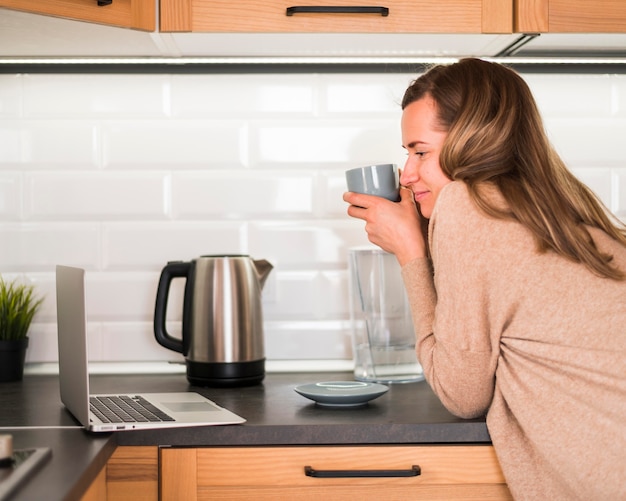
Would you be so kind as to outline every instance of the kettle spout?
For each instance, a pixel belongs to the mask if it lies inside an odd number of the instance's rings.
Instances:
[[[268,260],[263,259],[261,260],[253,260],[254,265],[256,270],[261,287],[263,287],[268,276],[270,272],[273,268],[273,266]]]

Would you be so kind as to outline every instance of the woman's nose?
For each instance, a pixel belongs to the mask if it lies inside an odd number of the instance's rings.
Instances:
[[[407,160],[404,165],[404,167],[401,171],[400,180],[400,185],[407,186],[417,181],[417,170],[415,166],[411,164],[410,159]]]

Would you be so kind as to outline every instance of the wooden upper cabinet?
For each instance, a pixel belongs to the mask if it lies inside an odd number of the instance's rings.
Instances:
[[[591,3],[587,0],[515,0],[515,31],[526,33],[626,33],[626,0],[595,0]]]
[[[384,0],[307,0],[295,2],[291,0],[240,0],[160,0],[160,31],[166,32],[247,33],[475,33],[513,33],[513,0]],[[346,6],[353,12],[341,11]]]
[[[27,12],[49,15],[70,19],[91,22],[119,27],[130,28],[146,31],[156,31],[156,0],[114,0],[108,5],[99,6],[97,0],[0,0],[0,7],[4,7]]]

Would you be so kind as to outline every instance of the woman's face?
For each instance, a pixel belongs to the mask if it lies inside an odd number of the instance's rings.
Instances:
[[[442,172],[439,162],[440,153],[447,133],[436,128],[436,105],[430,96],[426,96],[405,107],[401,120],[402,138],[403,147],[407,150],[408,157],[400,178],[401,185],[410,189],[413,193],[415,200],[419,205],[422,216],[426,218],[430,218],[437,198],[442,188],[452,181]]]

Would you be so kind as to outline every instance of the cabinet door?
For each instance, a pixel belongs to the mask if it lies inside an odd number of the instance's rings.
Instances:
[[[321,446],[317,447],[237,447],[186,449],[182,448],[162,449],[160,461],[161,497],[162,501],[183,499],[203,501],[215,499],[269,501],[292,499],[318,501],[323,496],[334,501],[350,500],[371,501],[382,499],[404,501],[408,499],[433,500],[512,500],[492,447],[487,446]],[[305,467],[314,469],[307,474]]]
[[[515,7],[515,31],[529,33],[626,33],[626,0],[595,0],[592,4],[586,0],[517,0]]]
[[[83,495],[80,499],[80,501],[107,501],[106,478],[106,467],[100,471],[97,477],[92,483],[88,489]]]
[[[292,32],[349,33],[511,33],[513,21],[512,0],[396,0],[379,1],[367,0],[307,0],[303,2],[294,2],[290,0],[268,0],[261,2],[254,0],[160,0],[160,30],[167,32],[201,32],[288,33]]]
[[[107,500],[112,501],[157,501],[158,497],[158,448],[154,446],[123,446],[117,448],[107,463],[106,474]]]
[[[97,0],[0,0],[0,7],[4,7],[39,14],[51,15],[69,19],[85,21],[114,26],[150,31],[154,31],[156,27],[156,0],[112,0],[110,5],[99,6]]]

